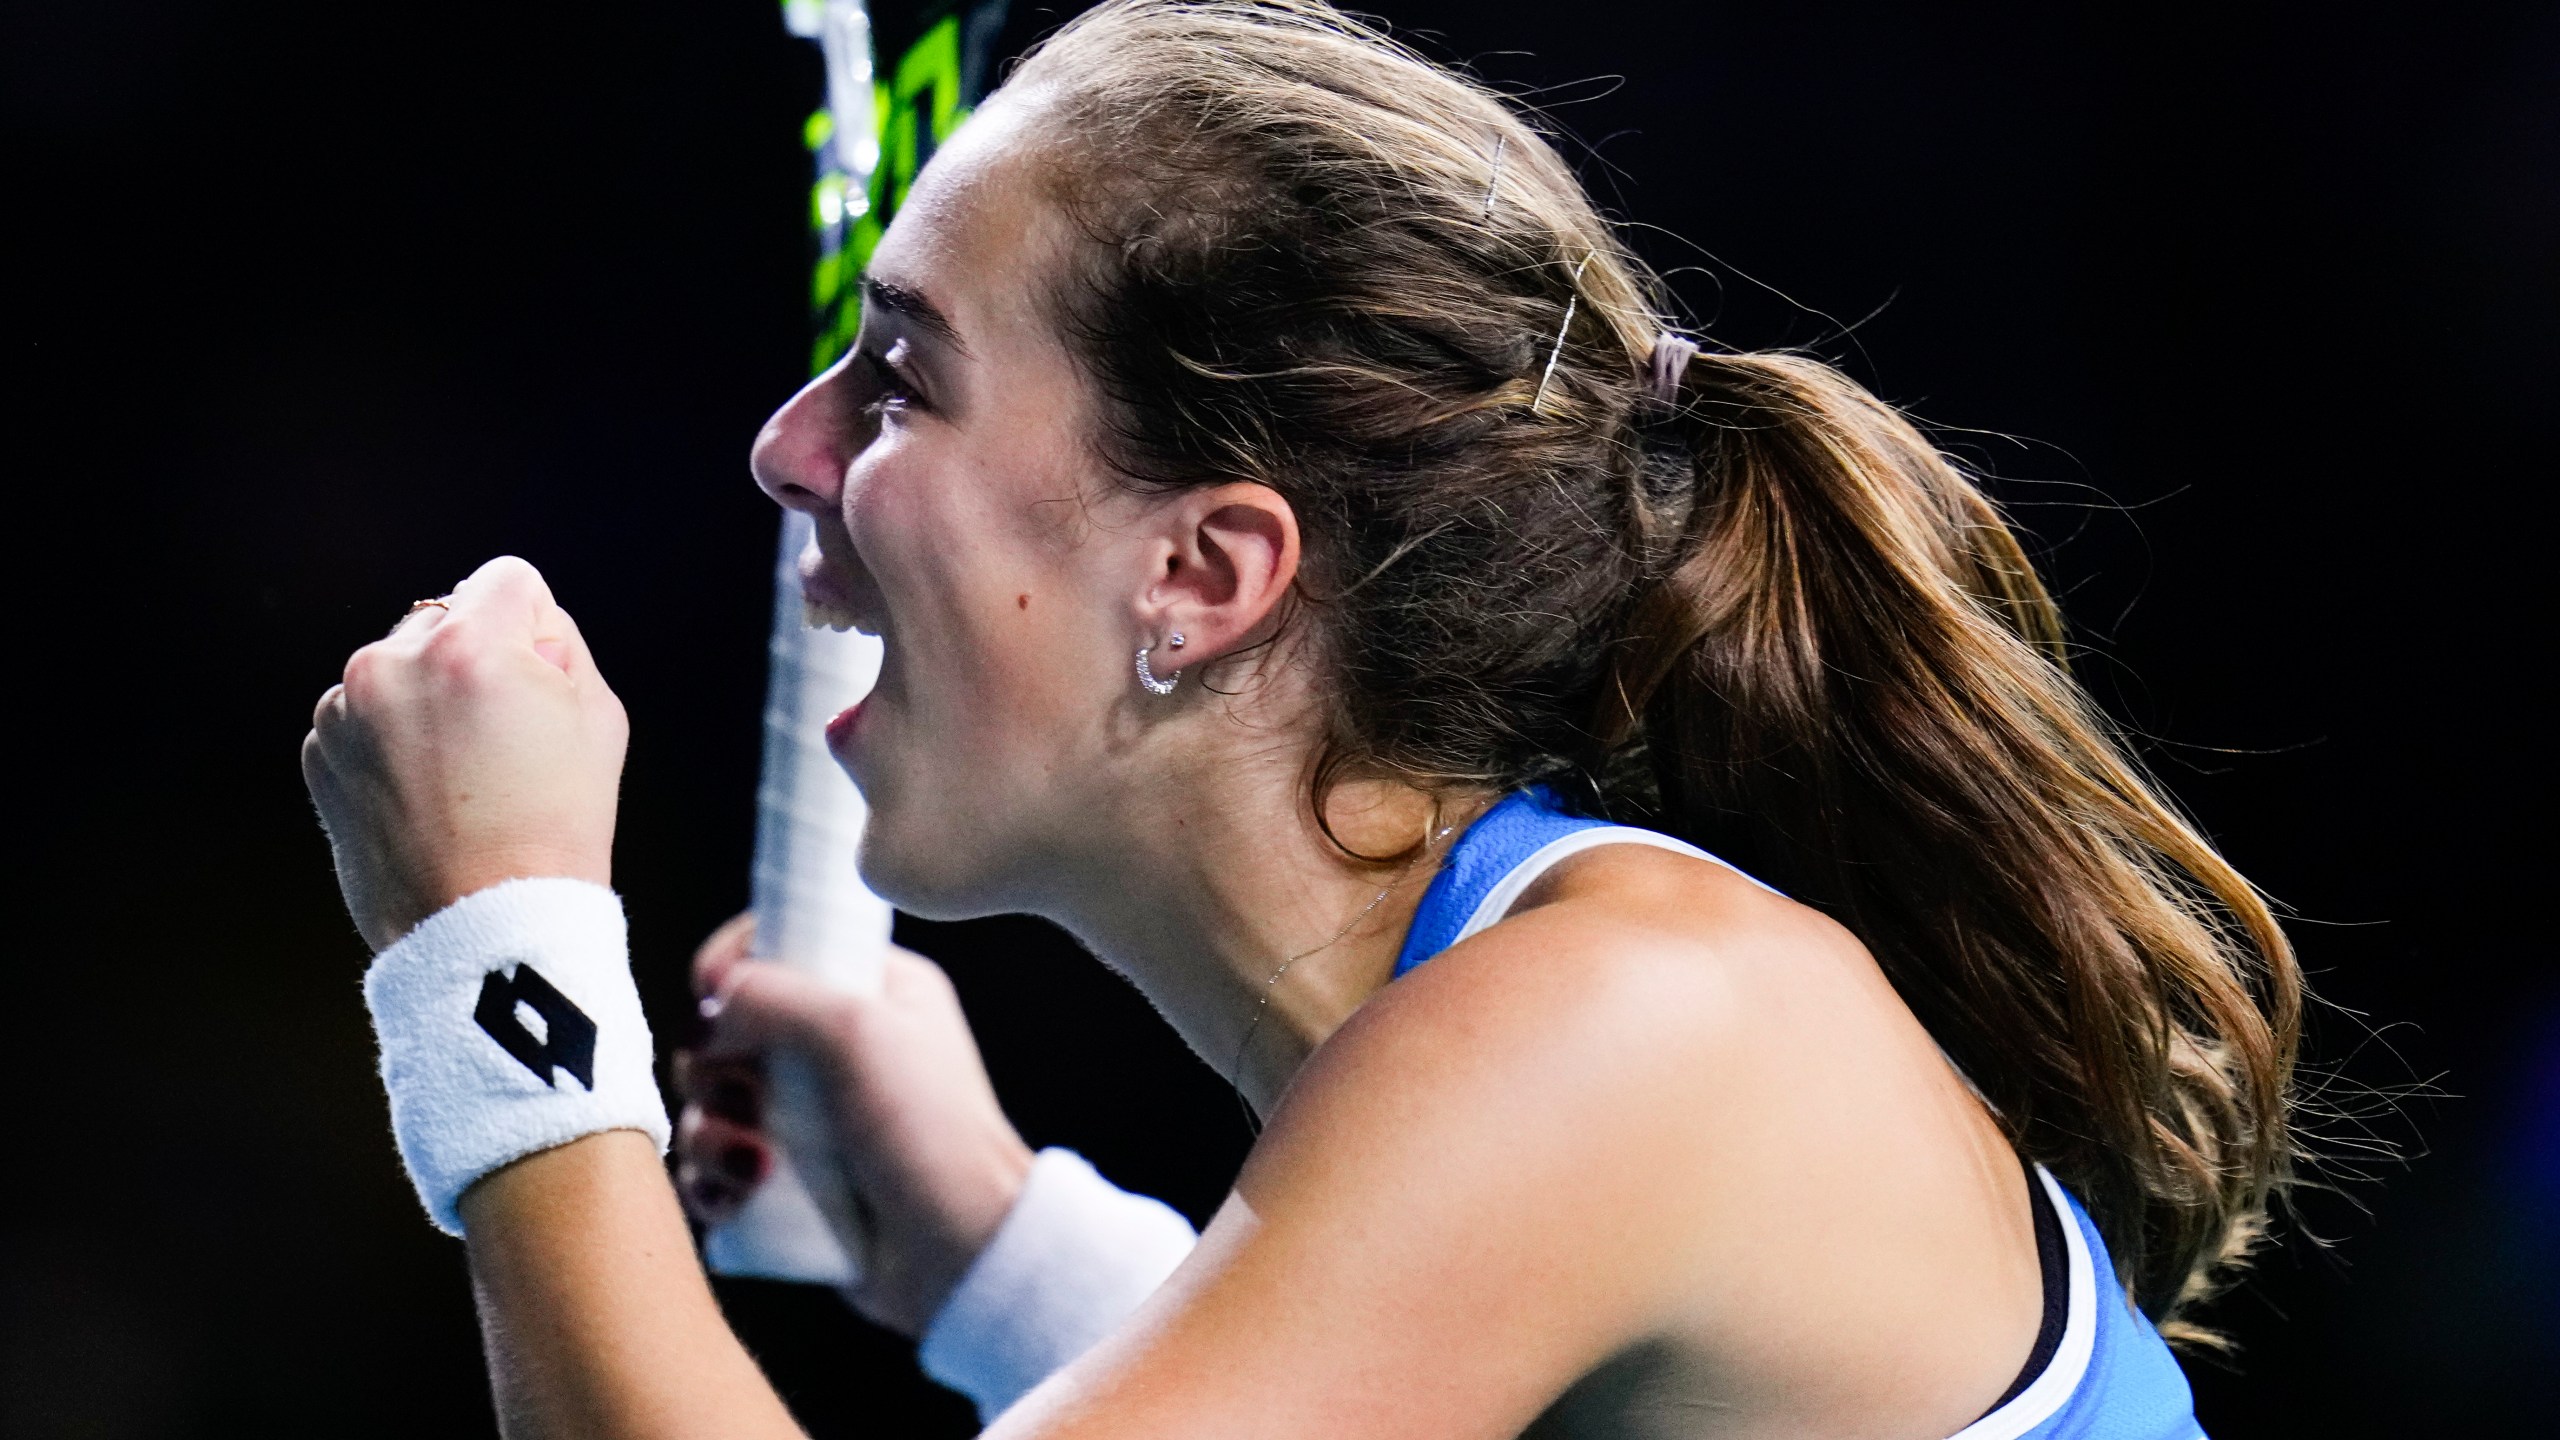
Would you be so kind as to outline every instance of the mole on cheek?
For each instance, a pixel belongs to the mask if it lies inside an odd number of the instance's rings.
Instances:
[[[1017,609],[1027,610],[1030,597],[1026,594],[1018,595],[1017,602]]]

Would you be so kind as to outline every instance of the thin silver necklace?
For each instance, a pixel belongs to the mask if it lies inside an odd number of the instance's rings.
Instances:
[[[1285,958],[1261,986],[1255,1009],[1230,1067],[1230,1089],[1235,1093],[1250,1128],[1258,1135],[1261,1126],[1249,1103],[1242,1096],[1240,1082],[1241,1067],[1264,1016],[1274,987],[1297,962],[1322,952],[1339,943],[1382,904],[1393,891],[1409,881],[1428,851],[1457,827],[1444,825],[1425,842],[1424,850],[1326,941]]]

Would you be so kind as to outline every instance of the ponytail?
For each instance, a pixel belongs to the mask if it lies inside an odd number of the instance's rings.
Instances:
[[[1669,434],[1693,467],[1695,491],[1667,569],[1635,603],[1602,688],[1595,733],[1607,750],[1642,746],[1653,822],[1728,856],[1843,921],[1874,953],[1906,1002],[1990,1102],[2020,1152],[2053,1168],[2087,1203],[2143,1306],[2178,1339],[2212,1338],[2179,1318],[2247,1248],[2292,1155],[2285,1122],[2302,989],[2293,954],[2263,900],[2147,782],[2065,670],[2060,617],[1998,509],[1900,414],[1827,365],[1786,354],[1705,354],[1688,367]]]

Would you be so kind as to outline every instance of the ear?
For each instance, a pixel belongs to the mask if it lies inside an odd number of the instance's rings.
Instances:
[[[1168,510],[1159,572],[1140,597],[1140,626],[1161,645],[1172,633],[1183,633],[1186,642],[1166,669],[1212,661],[1265,638],[1300,566],[1300,536],[1292,506],[1267,485],[1237,482],[1178,493]]]

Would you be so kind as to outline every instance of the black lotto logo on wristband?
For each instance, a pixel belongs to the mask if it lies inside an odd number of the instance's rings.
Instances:
[[[504,1050],[549,1086],[557,1089],[554,1069],[565,1070],[590,1092],[594,1091],[594,1057],[598,1032],[594,1021],[528,963],[520,963],[512,980],[494,969],[485,975],[473,1014],[480,1028]],[[519,1003],[533,1012],[543,1023],[544,1033],[538,1038],[516,1013]]]
[[[663,1153],[672,1131],[654,1077],[650,1031],[630,972],[625,917],[615,894],[585,881],[547,877],[510,880],[466,896],[431,916],[378,955],[366,975],[365,996],[381,1048],[381,1072],[399,1152],[429,1216],[447,1234],[463,1234],[458,1199],[480,1177],[525,1156],[611,1129],[641,1131]]]

